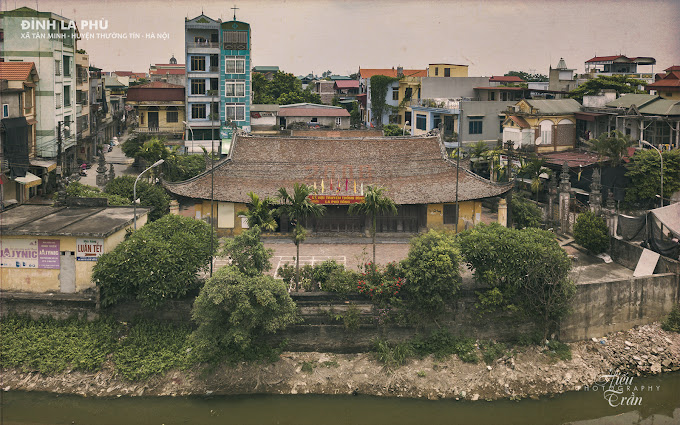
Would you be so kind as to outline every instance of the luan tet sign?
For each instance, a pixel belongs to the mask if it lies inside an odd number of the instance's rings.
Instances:
[[[104,251],[104,239],[77,239],[77,244],[76,259],[79,261],[97,261],[98,259]]]
[[[345,205],[364,202],[364,196],[358,195],[308,195],[311,202],[316,204],[331,205]]]

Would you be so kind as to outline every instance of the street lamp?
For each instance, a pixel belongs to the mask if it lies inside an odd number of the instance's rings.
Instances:
[[[191,127],[188,123],[187,121],[183,121],[183,124],[190,130],[192,142],[191,147],[192,153],[193,155],[193,146],[194,138],[193,131]]]
[[[133,203],[134,225],[134,230],[136,230],[136,210],[137,200],[138,202],[136,195],[136,185],[141,176],[147,171],[163,163],[165,161],[162,159],[160,159],[152,165],[140,173],[136,179],[134,184],[133,187]]]
[[[661,201],[661,207],[665,206],[664,205],[663,194],[663,157],[661,151],[655,146],[648,142],[644,140],[641,140],[641,143],[649,146],[656,150],[659,155],[660,155],[661,165],[661,186],[661,197],[660,195]]]
[[[409,121],[405,121],[403,128],[402,134],[404,137],[405,133],[405,128],[408,124],[409,126]]]

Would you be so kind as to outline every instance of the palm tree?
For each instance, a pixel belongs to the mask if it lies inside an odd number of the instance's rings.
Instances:
[[[616,167],[620,164],[623,158],[627,153],[627,149],[633,144],[628,136],[617,130],[613,130],[612,132],[602,134],[597,138],[586,141],[590,149],[598,154],[600,160],[605,157],[607,157],[612,161],[612,165]]]
[[[489,150],[488,145],[483,141],[479,141],[473,145],[470,154],[472,171],[476,173],[479,167],[479,163],[484,157],[485,159],[486,154]],[[471,161],[474,157],[475,161]]]
[[[261,199],[254,192],[249,192],[248,195],[251,199],[251,202],[247,204],[248,209],[240,213],[247,217],[248,226],[251,227],[259,226],[264,231],[276,231],[277,225],[274,215],[273,200],[268,197]]]
[[[540,175],[544,173],[551,173],[548,168],[544,167],[546,160],[533,156],[522,166],[518,172],[518,176],[530,179],[531,181],[530,187],[532,192],[536,193],[536,201],[538,201],[539,195],[539,191],[542,185]]]
[[[397,208],[394,202],[388,196],[384,195],[385,188],[376,186],[368,185],[364,200],[364,202],[350,205],[348,212],[351,214],[364,214],[371,217],[372,221],[371,231],[373,250],[373,264],[376,264],[376,233],[377,215],[385,213],[397,214]]]
[[[304,184],[295,183],[292,195],[288,193],[284,187],[279,188],[278,198],[282,202],[277,210],[277,214],[288,217],[295,225],[292,236],[293,241],[296,246],[296,263],[295,290],[299,289],[300,274],[299,261],[299,249],[306,236],[306,231],[302,225],[302,221],[306,218],[312,216],[318,217],[324,214],[325,210],[324,206],[312,203],[307,196],[314,192],[314,189]]]

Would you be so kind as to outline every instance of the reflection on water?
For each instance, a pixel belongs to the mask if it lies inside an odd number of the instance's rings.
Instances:
[[[6,425],[88,424],[95,425],[177,424],[300,425],[334,425],[481,424],[572,424],[577,425],[680,424],[680,372],[657,377],[635,378],[636,385],[659,389],[636,394],[642,397],[640,405],[611,407],[601,391],[579,391],[539,400],[476,402],[447,400],[435,401],[359,396],[276,396],[270,395],[217,397],[133,398],[88,398],[40,393],[7,392],[3,394],[1,424]]]

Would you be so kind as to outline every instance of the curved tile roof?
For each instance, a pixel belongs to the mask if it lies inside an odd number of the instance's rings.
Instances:
[[[423,137],[338,138],[272,137],[246,135],[236,137],[230,157],[216,164],[214,170],[214,194],[217,201],[246,203],[250,200],[247,193],[252,191],[261,196],[276,197],[279,187],[291,188],[296,181],[316,186],[320,191],[322,178],[326,194],[344,194],[346,184],[353,195],[354,180],[359,190],[360,185],[376,184],[386,187],[388,194],[397,204],[420,204],[456,202],[456,164],[447,158],[444,149],[437,136]],[[459,201],[478,199],[502,195],[512,189],[512,184],[499,184],[488,181],[461,167],[459,173]],[[164,183],[167,190],[175,195],[198,199],[211,199],[211,175],[208,171],[185,182]],[[340,193],[330,191],[331,181],[335,190],[339,183],[342,189]]]

